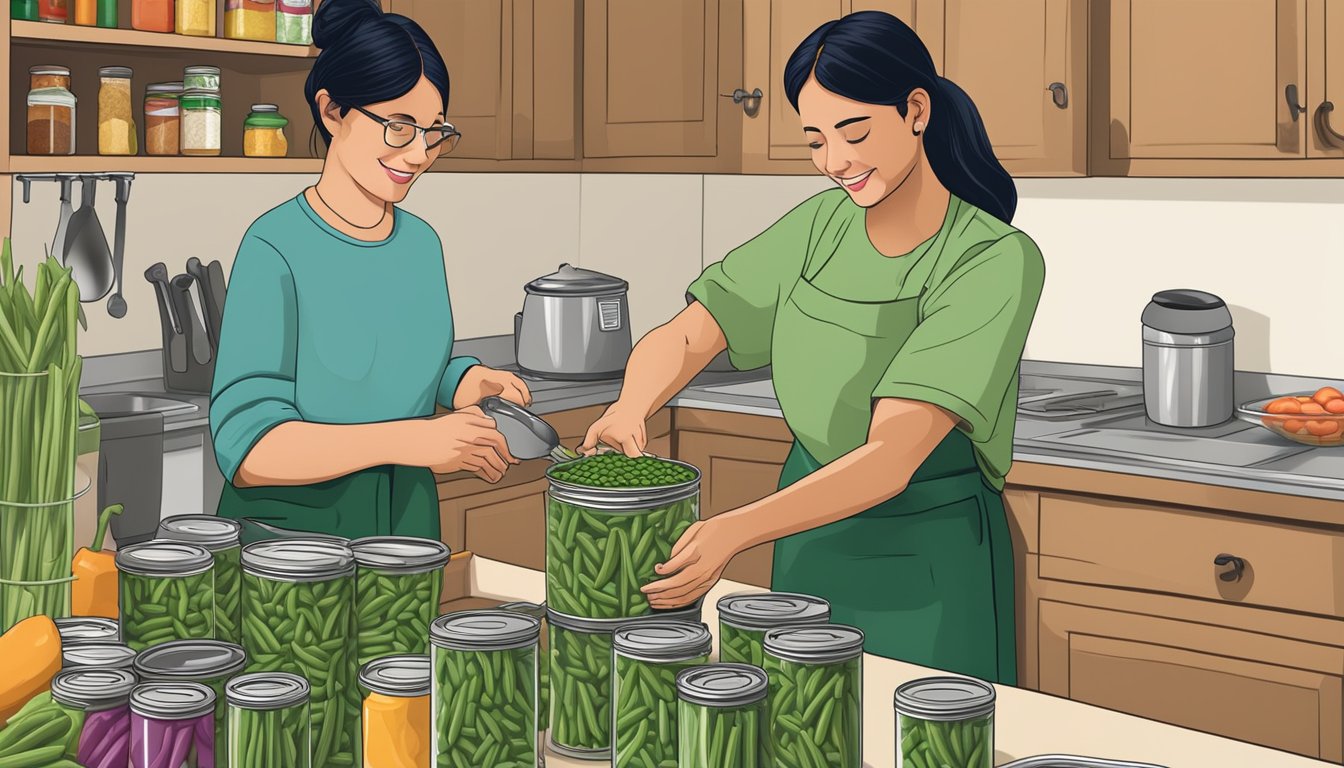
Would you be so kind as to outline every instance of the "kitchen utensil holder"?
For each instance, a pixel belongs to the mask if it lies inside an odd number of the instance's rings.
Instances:
[[[214,371],[214,355],[206,364],[199,363],[192,353],[196,340],[194,335],[205,332],[196,326],[190,317],[179,317],[172,296],[171,279],[164,264],[158,263],[151,266],[145,273],[146,279],[156,286],[163,339],[162,348],[164,387],[168,393],[210,395]]]

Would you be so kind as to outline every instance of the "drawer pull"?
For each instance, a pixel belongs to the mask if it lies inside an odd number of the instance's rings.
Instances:
[[[1215,566],[1221,567],[1231,565],[1232,568],[1219,574],[1219,578],[1226,582],[1240,581],[1244,573],[1246,564],[1242,558],[1227,554],[1219,554],[1214,561]]]

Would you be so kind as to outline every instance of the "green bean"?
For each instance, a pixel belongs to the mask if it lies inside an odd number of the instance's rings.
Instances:
[[[720,619],[720,649],[719,662],[724,663],[740,663],[763,667],[765,658],[764,645],[764,630],[743,629],[730,624]]]
[[[213,570],[189,576],[147,576],[125,572],[119,575],[119,602],[122,642],[137,652],[164,642],[189,639],[215,639],[215,600]]]
[[[360,667],[377,658],[391,655],[428,654],[429,625],[439,614],[443,575],[441,569],[412,574],[402,574],[361,567],[356,575],[356,607],[358,658]]]
[[[834,768],[860,768],[862,764],[862,704],[860,659],[825,664],[804,664],[766,655],[764,666],[769,678],[768,727],[763,737],[763,755],[765,764],[777,768],[810,768],[814,764]]]
[[[432,711],[434,739],[434,768],[474,768],[481,765],[499,768],[533,768],[537,765],[538,741],[536,726],[536,651],[534,647],[492,651],[459,651],[436,646],[432,649],[434,672]]]
[[[678,768],[754,768],[770,764],[761,762],[761,745],[762,707],[758,705],[730,708],[708,707],[681,700],[678,703]]]
[[[677,698],[676,675],[688,667],[707,663],[707,656],[681,662],[651,663],[616,654],[613,673],[613,712],[616,719],[613,728],[613,765],[617,768],[643,768],[647,766],[677,766]]]
[[[611,671],[612,637],[610,632],[578,632],[550,624],[549,629],[551,686],[550,733],[552,741],[562,747],[583,751],[598,751],[611,748]]]
[[[992,768],[994,756],[993,743],[993,715],[974,719],[950,722],[928,721],[900,714],[899,724],[901,764],[926,768]]]
[[[555,479],[574,485],[609,488],[631,488],[669,486],[692,481],[696,478],[694,471],[682,465],[652,457],[631,458],[619,453],[608,453],[566,463],[554,473]]]
[[[261,710],[233,707],[230,712],[227,743],[229,751],[235,757],[227,764],[229,768],[274,768],[278,766],[297,768],[310,768],[311,762],[309,711],[307,703],[302,703],[279,709]]]
[[[237,644],[241,644],[241,547],[232,547],[212,552],[214,562],[215,600],[215,639]]]

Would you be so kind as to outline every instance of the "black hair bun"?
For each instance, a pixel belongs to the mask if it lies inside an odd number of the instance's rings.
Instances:
[[[379,20],[385,15],[377,0],[324,0],[319,6],[313,22],[312,35],[314,46],[322,50],[335,45],[342,40],[355,33],[366,23]]]

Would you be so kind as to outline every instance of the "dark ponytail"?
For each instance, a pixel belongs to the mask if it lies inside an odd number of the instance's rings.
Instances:
[[[784,75],[785,93],[796,111],[800,93],[808,79],[814,76],[823,88],[840,96],[868,104],[896,106],[903,118],[907,113],[907,97],[918,87],[930,93],[932,113],[924,134],[924,146],[935,174],[952,194],[1009,224],[1016,210],[1017,196],[1013,179],[995,157],[979,112],[970,98],[957,84],[939,76],[926,46],[909,26],[892,15],[877,11],[860,11],[822,25],[803,41],[788,60]]]

